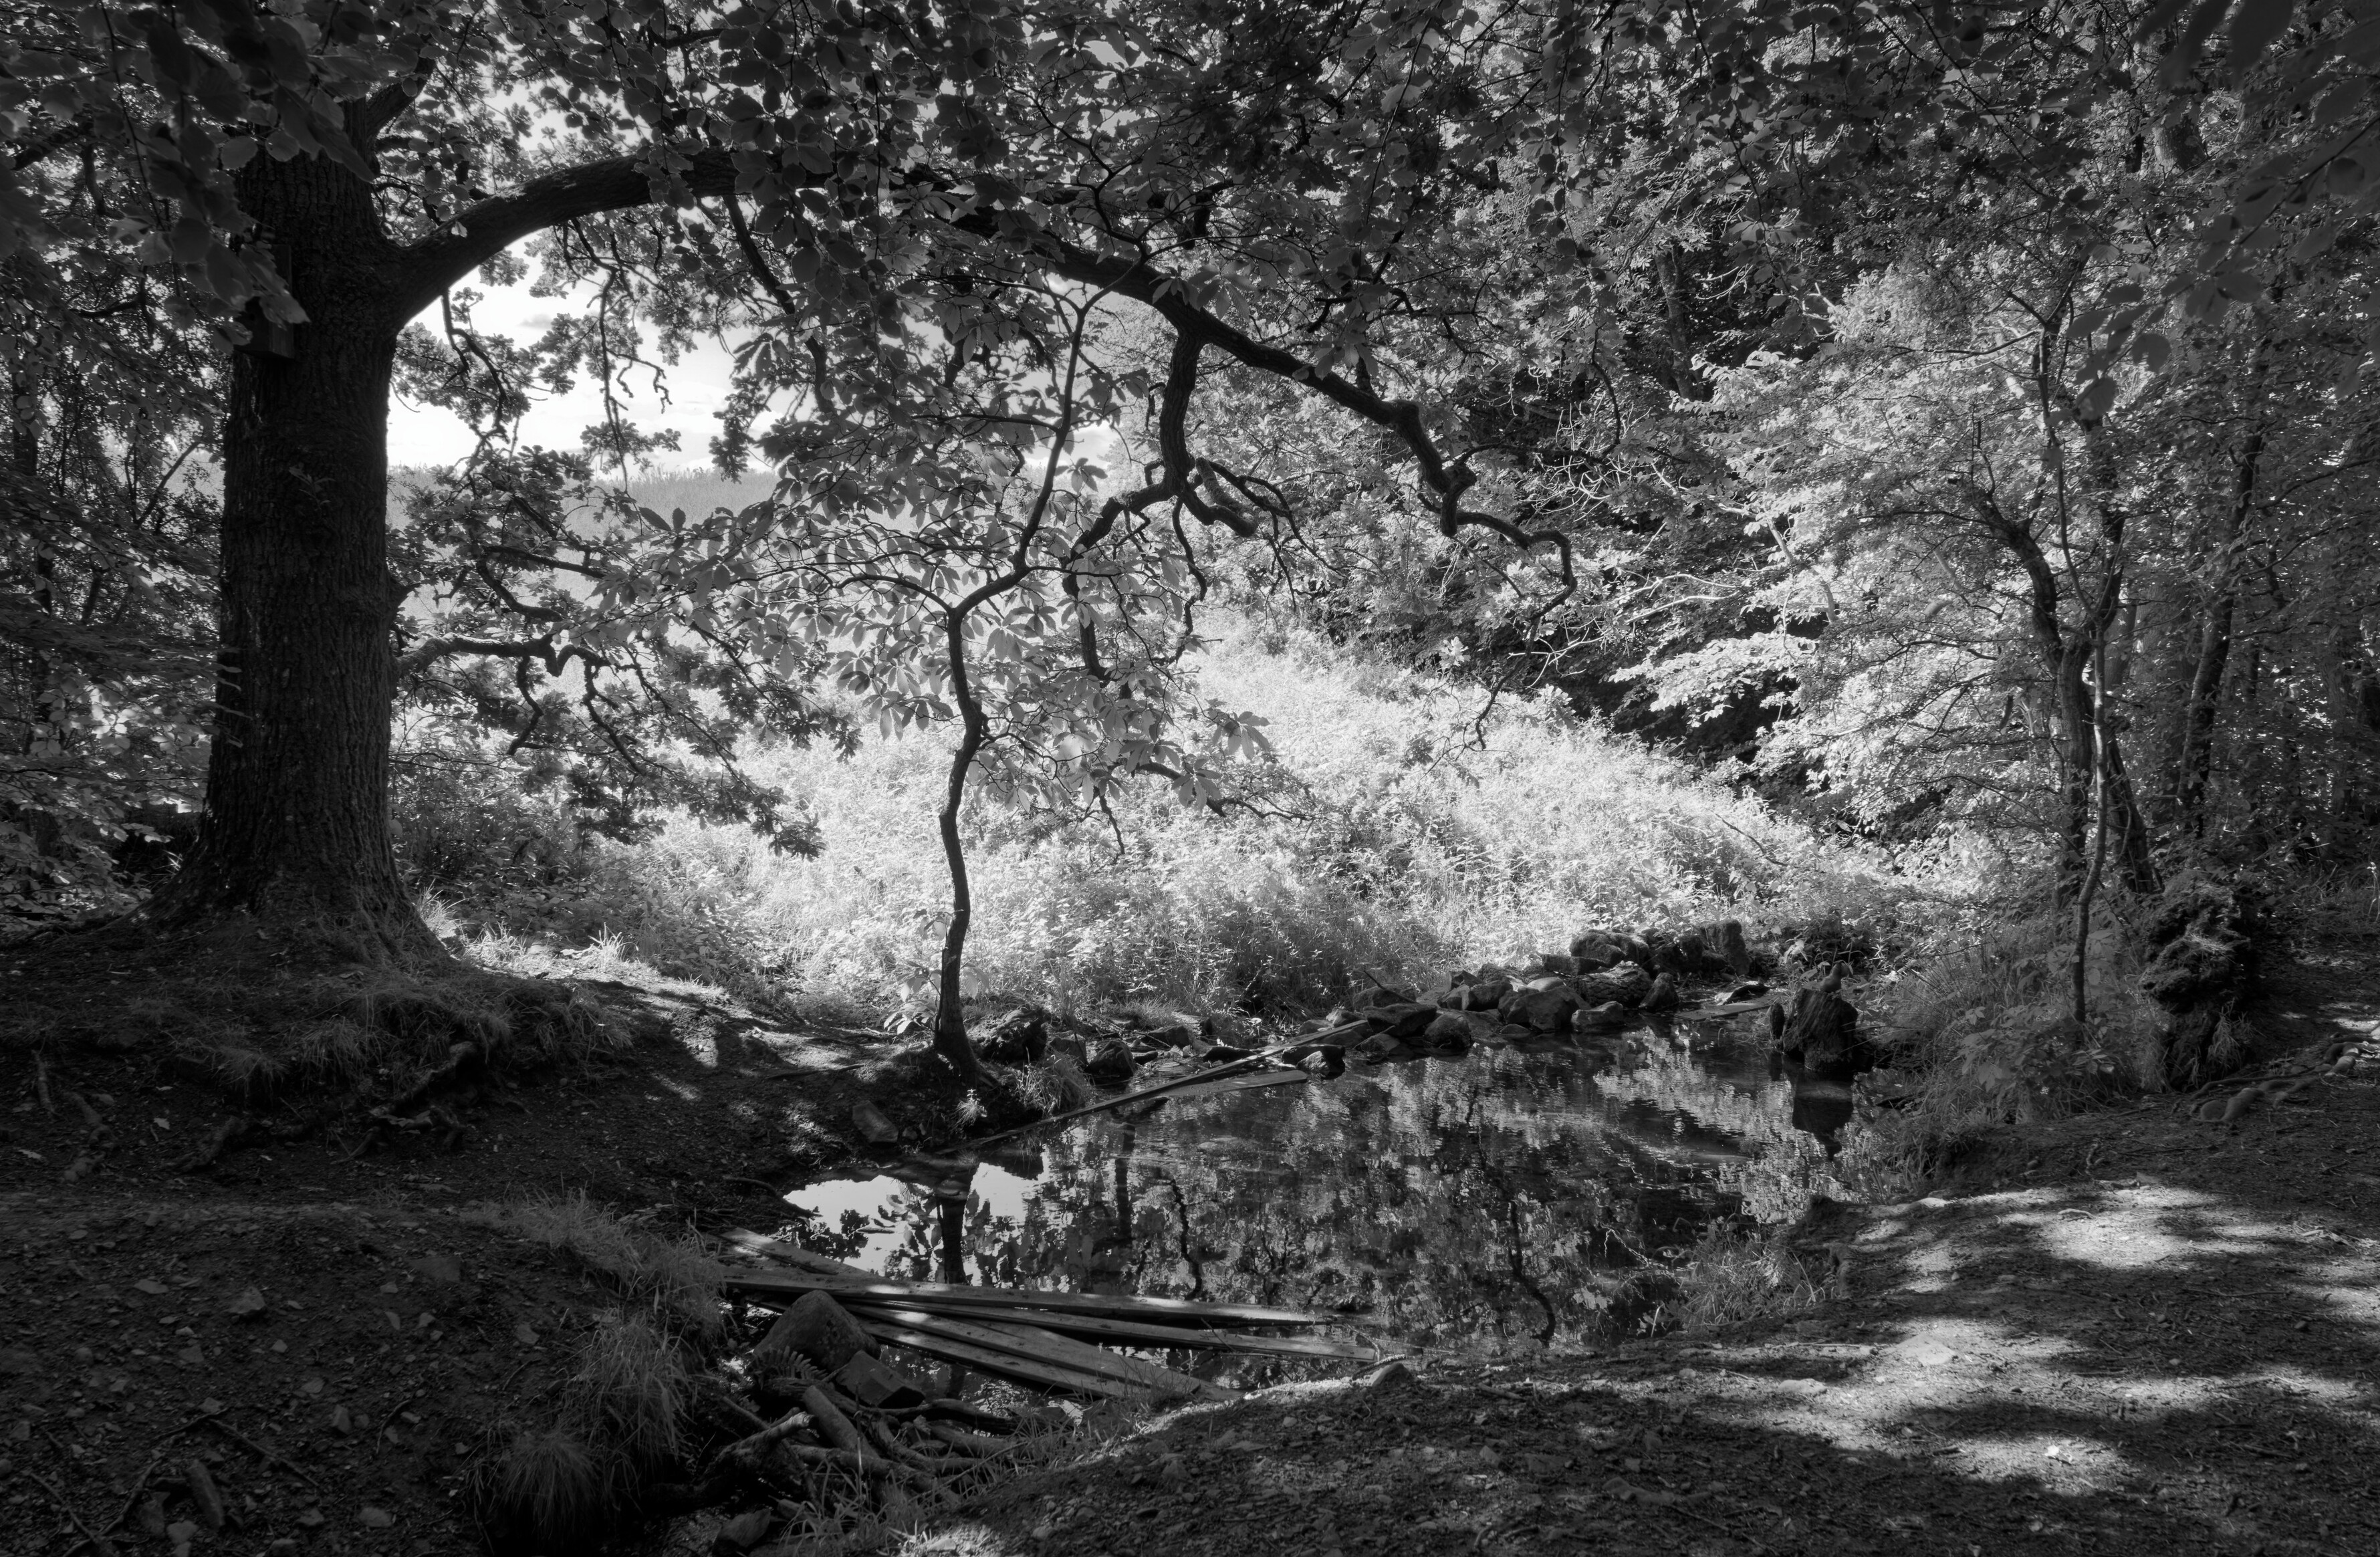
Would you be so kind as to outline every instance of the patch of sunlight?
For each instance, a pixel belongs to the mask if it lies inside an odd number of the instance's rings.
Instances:
[[[2095,1220],[2075,1219],[2026,1219],[2034,1222],[2048,1253],[2057,1258],[2106,1269],[2125,1269],[2226,1257],[2252,1256],[2265,1252],[2270,1241],[2259,1238],[2224,1235],[2204,1231],[2186,1235],[2126,1219],[2107,1226]]]
[[[1949,1290],[1957,1284],[1961,1261],[1953,1246],[1943,1244],[1912,1251],[1903,1259],[1908,1277],[1898,1284],[1900,1289],[1914,1292],[1939,1292]]]
[[[2004,1435],[1964,1435],[1956,1440],[1963,1451],[1984,1462],[1974,1466],[1980,1479],[2002,1479],[2034,1477],[2057,1468],[2103,1472],[2131,1468],[2131,1459],[2119,1446],[2070,1432]]]
[[[2290,1283],[2288,1289],[2330,1312],[2322,1323],[2352,1326],[2367,1330],[2380,1327],[2380,1280],[2368,1268],[2351,1272],[2322,1272],[2331,1280]]]
[[[987,1525],[970,1524],[942,1529],[914,1531],[903,1537],[892,1550],[893,1557],[1013,1557],[1019,1550]]]
[[[686,1103],[695,1103],[700,1101],[700,1091],[690,1084],[679,1081],[664,1077],[653,1077],[656,1084]]]
[[[2334,1405],[2368,1408],[2374,1403],[2374,1393],[2371,1384],[2327,1377],[2292,1365],[2274,1365],[2238,1374],[2226,1381],[2235,1389],[2242,1385],[2260,1385],[2300,1399],[2316,1400]]]

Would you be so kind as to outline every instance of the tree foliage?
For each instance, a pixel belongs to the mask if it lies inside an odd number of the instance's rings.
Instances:
[[[1192,0],[530,6],[438,0],[190,0],[52,11],[0,44],[0,261],[26,316],[72,322],[78,372],[113,331],[194,360],[217,340],[259,364],[324,341],[362,286],[401,384],[465,416],[481,449],[395,521],[399,661],[417,712],[478,733],[624,836],[656,802],[746,816],[799,847],[797,806],[736,777],[737,745],[758,728],[805,737],[968,719],[962,681],[983,694],[992,782],[1077,807],[1134,770],[1223,799],[1199,752],[1253,734],[1182,700],[1164,671],[1212,594],[1263,600],[1508,688],[1547,682],[1876,832],[1967,826],[2046,844],[2071,891],[2098,829],[2135,887],[2208,850],[2330,858],[2365,846],[2373,805],[2375,655],[2366,526],[2375,19],[2368,0],[1949,6],[1385,0],[1331,7]],[[713,456],[777,476],[777,501],[738,512],[661,516],[600,492],[593,477],[656,446],[613,389],[710,337],[734,346],[737,375]],[[363,191],[371,280],[333,282],[264,213],[309,168]],[[583,375],[608,391],[583,454],[519,449],[511,432],[533,388]],[[467,280],[519,281],[594,299],[530,343],[475,328]],[[176,427],[203,428],[221,385],[199,370]],[[114,432],[154,468],[188,433]],[[1101,478],[1079,462],[1094,436],[1135,452]]]

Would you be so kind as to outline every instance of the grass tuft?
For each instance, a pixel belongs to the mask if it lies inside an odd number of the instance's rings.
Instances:
[[[566,1256],[608,1278],[622,1296],[649,1305],[673,1333],[708,1339],[721,1329],[720,1292],[723,1271],[691,1235],[667,1235],[613,1214],[590,1203],[582,1192],[569,1195],[539,1194],[484,1213],[483,1221]]]
[[[657,1467],[674,1460],[680,1451],[680,1419],[685,1407],[687,1376],[681,1350],[662,1329],[644,1318],[613,1311],[601,1317],[582,1349],[569,1386],[570,1409],[589,1427],[590,1436],[614,1446],[629,1464],[643,1470]]]
[[[1017,1072],[1014,1089],[1022,1101],[1050,1114],[1086,1106],[1097,1098],[1098,1092],[1081,1066],[1069,1053],[1051,1052],[1039,1061],[1032,1062]]]
[[[473,1490],[480,1522],[497,1551],[553,1551],[587,1550],[600,1540],[613,1505],[613,1482],[598,1454],[578,1433],[557,1427],[517,1434],[504,1451],[476,1476]]]
[[[425,1047],[466,1039],[477,1041],[492,1053],[511,1036],[512,1025],[503,1004],[476,979],[431,981],[398,976],[383,976],[353,993],[344,1004],[346,1014],[361,1027],[381,1031]]]
[[[1714,1225],[1706,1229],[1676,1274],[1678,1288],[1676,1317],[1681,1326],[1689,1332],[1806,1312],[1817,1307],[1825,1295],[1798,1257],[1773,1235]]]

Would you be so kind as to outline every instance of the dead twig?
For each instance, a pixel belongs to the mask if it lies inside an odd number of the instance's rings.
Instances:
[[[47,1494],[81,1534],[83,1543],[89,1545],[103,1557],[118,1557],[115,1549],[103,1534],[91,1528],[59,1489],[29,1469],[18,1467],[16,1474],[39,1487]]]
[[[246,1448],[270,1466],[278,1465],[320,1492],[326,1491],[312,1477],[284,1454],[245,1435],[216,1416],[204,1417],[204,1423]]]
[[[1742,1540],[1752,1546],[1755,1552],[1773,1555],[1775,1550],[1755,1538],[1741,1534],[1723,1523],[1700,1514],[1680,1503],[1665,1504],[1673,1512],[1728,1536],[1732,1539]]]
[[[724,1446],[712,1458],[711,1466],[732,1465],[744,1469],[753,1468],[776,1446],[794,1432],[814,1426],[813,1419],[806,1410],[795,1409],[759,1431]]]
[[[103,1534],[113,1531],[121,1527],[138,1506],[141,1498],[149,1490],[151,1478],[165,1456],[160,1454],[154,1455],[135,1479],[123,1505],[116,1514],[102,1529]],[[91,1542],[87,1539],[82,1539],[67,1549],[65,1557],[71,1557]]]
[[[419,1402],[424,1396],[417,1394],[401,1401],[383,1419],[374,1441],[374,1453],[376,1456],[386,1441],[391,1425],[408,1406]]]

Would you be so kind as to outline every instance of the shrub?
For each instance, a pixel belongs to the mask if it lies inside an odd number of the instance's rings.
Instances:
[[[1196,663],[1203,694],[1268,719],[1273,758],[1237,769],[1245,800],[1219,817],[1153,784],[1133,786],[1105,817],[1062,818],[979,795],[966,815],[975,901],[970,985],[1067,1013],[1142,999],[1193,1011],[1315,1012],[1377,979],[1410,979],[1438,967],[1560,947],[1585,924],[1681,925],[1721,916],[1801,918],[1853,908],[1871,919],[1904,894],[1872,856],[1812,833],[1675,761],[1570,716],[1549,700],[1504,704],[1471,745],[1479,691],[1355,663],[1312,639],[1233,632]],[[673,816],[644,842],[589,840],[540,893],[534,924],[517,914],[482,951],[535,972],[534,948],[606,943],[658,970],[769,1001],[824,1001],[869,1008],[926,1003],[948,894],[933,824],[947,748],[933,735],[871,743],[848,760],[822,750],[770,750],[750,760],[756,777],[805,797],[824,845],[817,858],[786,858],[752,833]]]
[[[2078,1025],[2071,1015],[2072,923],[2046,914],[1945,930],[1915,951],[1916,966],[1901,970],[1879,1014],[1897,1069],[1907,1072],[1912,1089],[1888,1108],[1864,1095],[1835,1171],[1847,1187],[1872,1197],[1891,1198],[1957,1165],[1990,1131],[2005,1125],[2060,1118],[2112,1097],[2161,1088],[2155,1017],[2138,991],[2140,960],[2123,924],[2103,912],[2091,935],[2086,992],[2090,1021]]]
[[[528,1240],[564,1254],[607,1278],[616,1292],[649,1307],[673,1332],[707,1338],[721,1329],[720,1291],[722,1271],[691,1235],[671,1236],[604,1211],[580,1194],[530,1196],[484,1213],[482,1220]]]

